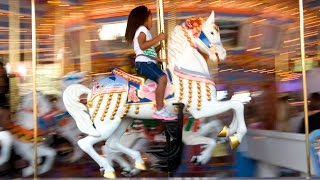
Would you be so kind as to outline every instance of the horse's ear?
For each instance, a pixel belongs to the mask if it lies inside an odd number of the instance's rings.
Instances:
[[[215,14],[213,10],[210,15],[206,21],[206,24],[211,25],[215,23]]]

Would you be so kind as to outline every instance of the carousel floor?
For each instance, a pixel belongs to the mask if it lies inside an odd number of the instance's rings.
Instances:
[[[150,164],[146,163],[148,170],[142,172],[137,176],[130,178],[122,176],[119,168],[116,168],[117,179],[130,179],[137,180],[141,179],[145,180],[147,179],[154,180],[158,179],[191,180],[231,179],[250,179],[248,178],[232,178],[234,175],[234,156],[232,153],[228,152],[225,156],[213,157],[209,163],[205,165],[196,165],[189,162],[192,156],[199,153],[201,147],[190,147],[186,146],[183,155],[182,163],[174,173],[169,173],[150,169]],[[38,176],[38,179],[62,179],[66,180],[83,179],[89,180],[90,179],[104,179],[99,171],[99,166],[86,154],[80,161],[70,164],[63,162],[64,158],[56,159],[56,160],[52,169],[46,173]],[[12,157],[11,162],[15,163],[8,163],[4,166],[0,166],[0,179],[13,179],[21,177],[21,169],[27,166],[27,163],[20,158]],[[289,177],[281,178],[282,179],[304,179],[306,178]],[[33,177],[29,177],[28,179],[33,179]],[[258,178],[249,178],[252,179],[260,179]],[[281,179],[279,178],[273,178],[276,179]]]
[[[150,169],[151,165],[146,163],[148,170],[142,172],[137,176],[129,179],[164,179],[170,178],[177,179],[186,179],[182,177],[196,177],[191,179],[199,179],[198,177],[203,177],[201,179],[211,179],[215,177],[232,177],[233,171],[233,165],[232,167],[233,157],[231,156],[217,157],[212,159],[207,165],[198,166],[187,161],[191,159],[192,154],[196,153],[200,150],[199,146],[198,148],[186,148],[183,157],[182,163],[175,172],[170,174],[159,170]],[[63,158],[57,159],[54,164],[53,168],[48,172],[44,174],[38,176],[38,179],[103,179],[99,171],[99,167],[89,156],[85,155],[81,160],[75,163],[70,164],[63,162]],[[8,163],[4,166],[0,166],[0,179],[6,179],[21,178],[21,169],[27,166],[27,163],[19,158],[14,157],[11,160],[12,163]],[[124,179],[128,179],[121,175],[120,169],[116,173],[118,178]]]

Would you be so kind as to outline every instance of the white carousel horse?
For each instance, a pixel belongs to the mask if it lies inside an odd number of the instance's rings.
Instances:
[[[120,138],[123,134],[133,118],[140,119],[150,119],[153,114],[155,83],[147,83],[141,78],[130,75],[122,71],[116,69],[111,76],[106,78],[95,85],[92,90],[80,84],[70,85],[63,94],[63,98],[66,108],[70,114],[75,120],[79,129],[88,136],[78,141],[79,146],[95,160],[104,171],[104,177],[111,178],[115,178],[115,173],[114,169],[105,158],[101,157],[93,148],[93,144],[108,139],[107,144],[109,148],[116,149],[130,156],[135,162],[135,168],[145,170],[145,165],[140,153],[124,146],[120,142]],[[174,114],[174,108],[172,103],[179,102],[186,104],[185,112],[190,114],[195,118],[209,117],[233,109],[234,115],[229,131],[223,135],[229,136],[231,147],[235,148],[241,141],[247,130],[245,124],[243,115],[244,107],[242,103],[238,101],[217,101],[215,85],[209,76],[209,72],[206,60],[199,51],[207,55],[211,61],[223,60],[226,56],[226,52],[221,43],[218,27],[214,23],[214,15],[213,11],[205,23],[200,19],[189,19],[181,26],[176,26],[169,39],[168,44],[168,83],[172,80],[172,84],[168,84],[166,98],[167,110]],[[200,155],[195,158],[204,162],[208,159],[206,154],[211,153],[216,144],[214,139],[208,138],[210,142]],[[80,103],[78,98],[83,94],[88,94],[87,101],[87,106]],[[205,141],[197,141],[190,144],[201,143]],[[185,143],[189,143],[188,139]]]
[[[0,165],[1,165],[8,161],[10,157],[11,153],[11,148],[13,144],[13,138],[10,132],[8,131],[0,131],[0,140],[1,144],[0,159]]]
[[[192,144],[192,142],[201,142],[202,146],[200,147],[205,148],[211,142],[210,138],[216,138],[216,136],[223,126],[221,121],[213,117],[209,117],[196,120],[190,118],[184,123],[183,132],[183,139],[186,144]],[[157,142],[165,142],[165,135],[157,133],[155,136],[151,137],[146,134],[145,130],[146,128],[143,123],[136,124],[135,122],[142,120],[135,120],[132,126],[137,126],[138,130],[131,130],[136,127],[128,128],[126,133],[121,137],[121,144],[132,149],[138,150],[141,152],[147,152],[146,144],[151,140]],[[133,176],[140,172],[136,169],[131,166],[129,162],[122,157],[122,153],[116,150],[108,148],[105,144],[102,148],[104,154],[107,154],[107,158],[110,163],[115,162],[121,167],[123,171],[122,174],[126,176]],[[243,103],[247,103],[251,100],[250,93],[242,93],[242,97],[238,94],[232,95],[231,100],[237,99]],[[199,163],[205,164],[209,160],[208,156],[212,157],[212,152],[208,152],[206,153],[202,153],[206,155],[205,161],[200,161],[195,155],[191,161],[199,161]],[[222,100],[228,96],[228,91],[217,91],[217,100]],[[138,141],[142,141],[145,143],[135,143]],[[156,158],[155,160],[151,160],[156,163]]]
[[[10,131],[14,137],[14,141],[13,145],[16,152],[18,154],[24,159],[28,161],[29,165],[22,170],[22,176],[26,177],[32,175],[34,172],[34,162],[33,151],[34,153],[33,143],[34,139],[33,134],[34,125],[33,116],[33,98],[32,93],[23,96],[16,115],[16,120],[10,129]],[[39,126],[37,141],[38,139],[37,153],[38,161],[38,165],[41,161],[41,157],[45,157],[45,161],[37,167],[39,168],[38,173],[41,174],[49,171],[53,165],[56,154],[56,151],[44,143],[42,142],[45,140],[43,131],[41,128],[41,123],[38,122]],[[39,92],[37,92],[37,97],[38,117],[43,117],[49,114],[52,108],[50,103],[46,96]]]
[[[63,102],[62,97],[63,96],[59,97],[58,98],[56,104],[57,112],[58,110],[58,115],[55,117],[59,117],[57,121],[57,126],[60,127],[56,129],[57,133],[68,140],[71,144],[73,147],[73,152],[72,157],[69,159],[70,163],[75,162],[81,158],[84,154],[84,153],[79,147],[76,140],[78,139],[81,134],[75,122],[72,117],[68,114]],[[70,72],[64,76],[62,80],[62,92],[70,85],[80,83],[84,81],[86,73],[84,72]]]
[[[0,143],[1,147],[0,154],[0,166],[2,165],[9,160],[11,152],[11,148],[13,143],[13,138],[10,132],[7,130],[8,122],[10,122],[9,117],[9,111],[4,109],[1,109],[0,107],[0,119],[2,122],[1,121],[0,132]]]

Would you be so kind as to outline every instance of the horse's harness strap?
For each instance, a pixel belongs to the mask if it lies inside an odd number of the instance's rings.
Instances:
[[[215,48],[214,44],[210,42],[208,38],[202,30],[199,36],[199,38],[203,43],[203,44],[207,46],[208,49]],[[220,60],[220,58],[218,53],[216,52],[215,54],[218,60],[219,62]]]
[[[218,53],[215,53],[215,54],[217,58],[218,62],[220,62],[220,58]]]

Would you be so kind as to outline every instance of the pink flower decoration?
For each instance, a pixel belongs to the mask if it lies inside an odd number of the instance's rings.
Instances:
[[[136,94],[136,87],[132,86],[130,86],[129,95],[129,101],[135,102],[139,102],[139,99]]]
[[[189,29],[193,29],[193,27],[190,20],[188,18],[185,23],[186,27]]]
[[[184,24],[184,27],[188,29],[189,30],[191,30],[194,37],[198,37],[201,31],[202,26],[203,22],[202,18],[196,18],[192,17],[192,18],[187,19]]]

